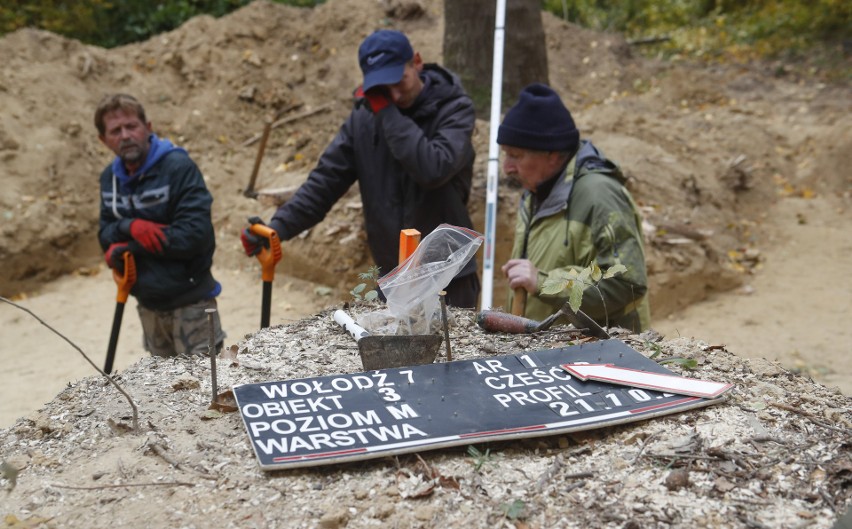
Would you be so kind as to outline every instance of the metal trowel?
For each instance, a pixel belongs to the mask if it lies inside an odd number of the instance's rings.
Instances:
[[[433,363],[442,341],[442,337],[436,334],[426,335],[374,335],[356,323],[348,314],[341,310],[336,310],[333,315],[334,320],[344,328],[357,342],[364,370],[375,370]]]

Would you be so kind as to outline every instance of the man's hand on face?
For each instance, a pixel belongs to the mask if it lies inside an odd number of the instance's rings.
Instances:
[[[538,269],[528,259],[510,259],[501,269],[507,278],[511,289],[523,288],[528,292],[533,293],[537,292],[538,282]]]
[[[393,104],[386,86],[379,85],[372,88],[365,93],[363,90],[363,86],[359,86],[354,93],[355,98],[364,100],[371,111],[376,114],[388,106]]]

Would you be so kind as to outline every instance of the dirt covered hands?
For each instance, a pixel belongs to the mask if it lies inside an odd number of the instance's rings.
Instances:
[[[498,130],[497,141],[502,147],[504,173],[519,182],[524,189],[518,214],[511,259],[502,267],[512,289],[522,287],[528,292],[524,316],[536,320],[542,320],[554,313],[568,300],[569,290],[557,293],[544,293],[543,287],[550,274],[582,270],[596,264],[603,272],[616,265],[623,265],[627,271],[588,286],[583,294],[581,309],[602,325],[620,326],[637,332],[650,327],[650,314],[647,296],[647,279],[640,217],[632,197],[624,186],[625,178],[618,165],[608,159],[591,142],[581,139],[570,113],[556,92],[544,84],[533,84],[523,89],[516,104],[508,111]],[[515,300],[510,289],[509,305]]]
[[[94,119],[100,141],[117,156],[100,175],[101,205],[98,237],[108,265],[113,268],[121,267],[121,257],[127,250],[134,255],[138,277],[130,293],[137,299],[145,349],[157,356],[172,356],[185,353],[208,354],[209,326],[205,309],[216,308],[216,297],[222,289],[210,271],[215,247],[214,233],[210,215],[212,199],[199,169],[185,151],[153,133],[143,106],[132,95],[114,94],[103,98],[96,109]],[[224,338],[217,311],[214,315],[216,341],[220,348]]]
[[[471,139],[475,123],[474,106],[455,75],[438,65],[425,63],[404,34],[390,30],[379,30],[368,36],[359,46],[359,63],[363,77],[354,108],[305,181],[292,198],[276,211],[269,223],[281,240],[288,240],[319,223],[343,194],[355,183],[359,184],[369,248],[376,264],[385,275],[398,265],[400,230],[414,228],[425,237],[442,223],[473,229],[473,225],[467,209],[475,155]],[[448,304],[458,307],[476,307],[480,288],[476,262],[472,258],[446,288]],[[254,247],[241,237],[248,255]]]

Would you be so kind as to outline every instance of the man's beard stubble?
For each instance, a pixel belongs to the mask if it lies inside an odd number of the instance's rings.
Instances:
[[[139,142],[132,140],[128,140],[121,143],[119,147],[119,156],[125,165],[138,165],[142,163],[147,156],[148,150],[147,142]]]

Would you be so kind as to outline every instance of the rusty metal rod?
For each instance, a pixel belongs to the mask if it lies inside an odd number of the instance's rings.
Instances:
[[[215,337],[214,315],[217,311],[216,309],[210,308],[205,310],[207,315],[209,330],[209,338],[208,353],[211,363],[211,374],[212,396],[211,403],[216,405],[218,392],[217,381],[216,356]]]
[[[447,359],[448,362],[452,361],[452,356],[449,333],[446,300],[446,291],[442,290],[439,294],[440,301],[442,313],[443,327]]]

